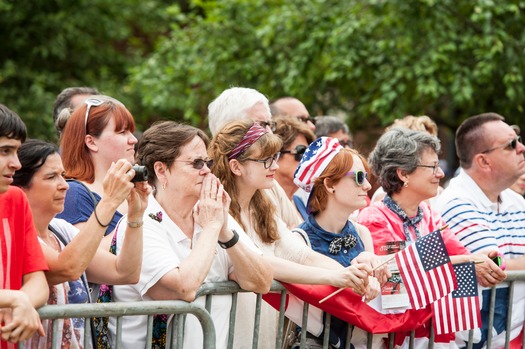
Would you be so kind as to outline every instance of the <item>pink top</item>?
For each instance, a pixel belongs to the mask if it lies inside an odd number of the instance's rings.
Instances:
[[[370,231],[373,240],[375,253],[382,254],[380,250],[381,246],[385,246],[387,242],[400,241],[407,241],[405,234],[402,220],[398,215],[386,207],[382,201],[374,203],[370,206],[363,209],[358,216],[358,223],[365,225]],[[426,235],[445,225],[445,223],[438,212],[433,211],[426,202],[422,202],[420,206],[423,211],[423,218],[418,226],[420,232],[422,236]],[[470,254],[467,250],[456,237],[448,227],[442,231],[442,236],[449,255],[455,255]],[[412,228],[410,228],[411,238],[412,242],[416,240],[416,236]]]

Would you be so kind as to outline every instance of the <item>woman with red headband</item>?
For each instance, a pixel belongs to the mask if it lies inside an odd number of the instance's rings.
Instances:
[[[334,285],[338,287],[350,287],[368,298],[376,294],[376,290],[372,290],[368,283],[368,275],[372,272],[369,265],[359,264],[345,268],[335,261],[312,250],[298,237],[289,231],[285,224],[276,217],[275,209],[262,190],[271,187],[278,167],[279,151],[282,147],[282,142],[279,137],[270,133],[252,120],[238,120],[225,125],[214,137],[209,148],[209,155],[214,161],[212,171],[220,180],[231,197],[230,213],[267,257],[271,263],[275,279],[291,283]],[[235,330],[234,347],[244,347],[250,343],[254,320],[255,296],[251,294],[239,294],[237,309],[241,309],[242,313],[238,311]],[[259,338],[265,338],[265,342],[259,342],[259,347],[274,347],[276,335],[276,313],[266,304],[262,305]]]

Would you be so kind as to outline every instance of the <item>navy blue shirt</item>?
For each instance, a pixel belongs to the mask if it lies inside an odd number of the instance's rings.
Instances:
[[[78,223],[86,222],[92,214],[95,206],[95,202],[89,191],[80,183],[76,181],[68,181],[69,189],[66,194],[64,210],[55,217],[63,219],[74,225]],[[106,236],[114,230],[118,222],[123,216],[120,212],[116,211],[105,233]],[[97,193],[91,192],[96,200],[100,201],[101,197]]]
[[[300,225],[299,228],[303,229],[308,235],[313,250],[329,257],[335,260],[345,267],[350,266],[351,261],[359,254],[364,251],[364,245],[354,225],[351,221],[347,221],[340,234],[329,232],[320,227],[311,213],[307,220]],[[358,240],[355,246],[351,248],[346,248],[343,246],[339,252],[335,254],[330,254],[329,249],[330,244],[335,238],[343,237],[348,234],[352,235]]]

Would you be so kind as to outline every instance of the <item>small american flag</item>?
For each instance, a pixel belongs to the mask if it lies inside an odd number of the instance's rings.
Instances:
[[[478,288],[474,262],[458,264],[453,266],[455,271],[458,285],[457,289],[447,296],[432,304],[434,316],[433,317],[434,326],[437,334],[450,333],[478,328],[481,326],[480,305],[478,299]]]
[[[325,169],[333,158],[342,148],[337,138],[325,137],[320,137],[309,145],[304,154],[294,175],[294,183],[307,192],[310,192],[313,186],[313,180],[318,177]]]
[[[457,287],[456,277],[446,248],[442,239],[441,232],[437,230],[421,238],[400,252],[396,254],[396,261],[408,294],[413,309],[420,309],[447,295]]]

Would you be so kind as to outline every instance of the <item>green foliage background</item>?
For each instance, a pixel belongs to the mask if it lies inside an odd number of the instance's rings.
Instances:
[[[84,0],[14,1],[0,0],[0,101],[19,113],[28,124],[33,137],[54,138],[50,113],[54,98],[63,87],[90,85],[123,101],[135,116],[140,128],[145,129],[152,121],[162,118],[181,120],[206,129],[207,105],[223,90],[231,86],[243,86],[257,88],[271,99],[291,94],[304,101],[312,114],[345,113],[352,129],[377,128],[407,114],[428,114],[442,127],[455,128],[465,117],[487,111],[494,111],[506,116],[509,122],[524,125],[524,76],[525,22],[524,1],[459,0],[344,0],[259,0],[192,1]]]

